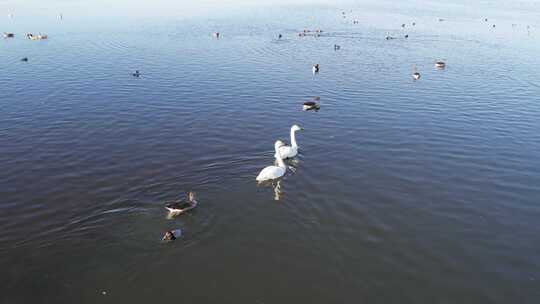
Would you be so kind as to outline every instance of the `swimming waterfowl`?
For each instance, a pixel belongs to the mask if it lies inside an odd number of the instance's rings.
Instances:
[[[172,231],[166,231],[162,239],[162,240],[167,241],[176,240],[176,238]]]
[[[186,212],[193,209],[197,206],[198,202],[195,198],[195,193],[193,192],[189,192],[187,201],[185,200],[176,201],[167,203],[165,207],[171,214],[178,215]]]
[[[446,62],[441,60],[435,62],[435,67],[439,68],[440,69],[444,69],[446,65]]]
[[[415,26],[417,24],[414,22],[413,21],[412,26]]]
[[[261,170],[256,179],[258,182],[262,182],[276,179],[281,178],[286,172],[286,166],[279,152],[279,148],[285,144],[279,140],[275,142],[275,159],[277,160],[278,166],[272,165],[274,166],[268,166]]]
[[[218,32],[214,32],[213,35],[214,38],[219,39],[220,37],[220,33]]]
[[[290,136],[291,146],[284,144],[279,147],[279,155],[280,155],[282,159],[292,158],[296,156],[298,153],[298,146],[296,140],[295,134],[297,131],[301,131],[304,129],[299,126],[295,124],[291,127],[290,132]]]
[[[4,38],[12,38],[16,35],[13,33],[4,32]]]
[[[416,80],[420,79],[420,74],[417,70],[416,65],[414,65],[413,68],[413,72],[412,76],[414,80]]]
[[[31,40],[44,40],[48,39],[48,35],[44,35],[40,34],[35,35],[31,33],[27,33],[29,34],[26,34],[26,37]]]
[[[335,44],[334,46],[334,50],[338,50],[342,47],[339,45]]]
[[[410,36],[407,34],[403,36],[405,37],[404,38],[406,39]]]
[[[314,74],[317,73],[319,73],[320,69],[320,68],[319,64],[315,64],[313,67],[313,69],[312,69]]]
[[[132,74],[133,77],[138,77],[136,78],[140,77],[141,74],[140,74],[139,70],[136,70],[135,73]]]
[[[25,57],[21,59],[21,61],[26,62],[28,62],[28,58],[26,57]]]
[[[175,240],[179,237],[181,236],[181,230],[179,229],[175,229],[177,230],[172,230],[166,231],[162,239],[164,241],[171,241]]]
[[[387,40],[391,40],[396,38],[391,36],[390,35],[388,32],[385,38]]]
[[[314,101],[307,101],[303,103],[303,110],[306,111],[312,110],[316,110],[316,111],[320,109],[320,104]]]
[[[317,111],[320,109],[320,105],[319,100],[320,102],[320,98],[319,96],[315,96],[313,101],[307,101],[303,103],[303,109],[304,111],[313,110]]]
[[[282,38],[282,34],[279,34],[278,37],[278,39],[281,39]]]

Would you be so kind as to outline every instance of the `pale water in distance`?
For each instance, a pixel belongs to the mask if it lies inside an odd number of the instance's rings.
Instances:
[[[178,2],[169,11],[164,0],[151,7],[136,1],[132,14],[121,1],[103,7],[67,1],[48,6],[45,1],[1,2],[0,32],[15,32],[15,38],[0,41],[0,303],[465,303],[538,303],[540,299],[540,59],[540,5],[536,2],[493,1],[471,4],[467,1],[426,1],[347,3],[251,4],[213,5],[211,1],[183,12]],[[300,155],[288,164],[293,167],[279,183],[259,186],[254,179],[261,168],[273,164],[275,139],[287,140],[293,123],[306,129],[298,134]],[[165,202],[185,197],[188,191],[196,191],[199,205],[193,212],[174,218],[166,217]],[[302,112],[302,103],[320,96],[320,112]],[[165,230],[182,229],[182,236],[173,242],[160,242]],[[49,40],[31,41],[22,37],[28,32],[49,34]],[[324,30],[320,37],[296,35],[306,28]],[[446,70],[435,69],[434,60],[446,59]],[[419,81],[412,80],[413,64],[422,75]],[[312,64],[321,65],[320,74],[312,75]],[[221,39],[212,39],[212,32],[221,32]]]

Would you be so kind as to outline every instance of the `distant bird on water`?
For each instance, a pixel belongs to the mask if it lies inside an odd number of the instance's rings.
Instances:
[[[320,65],[319,64],[315,64],[312,69],[314,74],[319,73],[320,69]]]
[[[188,194],[188,198],[187,200],[183,200],[172,202],[168,202],[165,207],[170,213],[174,215],[178,215],[182,213],[184,213],[197,207],[198,203],[195,197],[195,193],[193,192],[189,192]]]
[[[20,60],[23,62],[28,62],[28,58],[26,57],[25,57]]]
[[[320,98],[319,96],[315,96],[313,101],[307,101],[303,103],[303,110],[306,111],[313,110],[318,111],[320,108]]]
[[[444,69],[446,66],[446,62],[442,60],[439,60],[435,62],[435,67],[439,69]]]
[[[413,68],[413,72],[412,76],[414,80],[419,80],[420,78],[420,74],[417,70],[416,65],[414,65]]]
[[[182,233],[181,229],[175,229],[177,230],[172,230],[166,231],[163,237],[162,236],[162,241],[173,241],[175,240],[182,235]]]
[[[133,77],[138,77],[136,78],[140,77],[141,74],[140,74],[139,70],[136,70],[135,73],[132,74]]]

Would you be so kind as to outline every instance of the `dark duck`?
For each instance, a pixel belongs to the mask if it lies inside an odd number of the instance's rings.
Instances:
[[[313,110],[318,111],[320,108],[320,98],[321,97],[317,96],[311,101],[305,101],[303,104],[303,110],[306,111]]]
[[[168,202],[165,207],[171,214],[176,215],[186,212],[195,208],[198,204],[195,198],[195,196],[194,192],[189,192],[187,201],[183,199],[179,201]]]
[[[175,229],[177,230],[172,230],[166,231],[163,237],[162,238],[163,241],[171,241],[175,240],[182,235],[182,233],[180,229]]]

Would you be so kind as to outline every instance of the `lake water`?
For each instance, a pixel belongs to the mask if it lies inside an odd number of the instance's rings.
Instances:
[[[30,17],[20,12],[10,19],[2,15],[0,30],[16,32],[16,38],[0,40],[0,303],[144,303],[172,301],[187,303],[540,303],[540,94],[539,73],[540,29],[537,18],[540,7],[533,3],[483,3],[476,8],[461,4],[419,2],[398,7],[390,3],[340,7],[331,6],[254,8],[213,17],[174,18],[86,17],[65,15],[62,22],[53,14]],[[287,139],[292,124],[306,128],[297,135],[301,154],[289,164],[293,167],[279,183],[258,186],[255,178],[260,169],[273,163],[273,145],[276,138]],[[182,196],[190,190],[197,192],[199,205],[195,212],[168,219],[164,203]],[[320,112],[302,112],[302,102],[320,96]],[[166,230],[182,228],[182,237],[166,244],[160,240]],[[32,41],[22,38],[26,31],[49,33],[49,41]],[[296,37],[299,30],[323,28],[322,37]],[[447,59],[447,69],[437,70],[434,59]],[[411,78],[414,64],[422,76],[418,82]],[[321,64],[321,73],[312,75],[312,64]],[[135,69],[142,71],[139,79],[130,75]],[[211,38],[214,31],[222,33],[219,40]],[[400,39],[385,41],[387,33]]]

